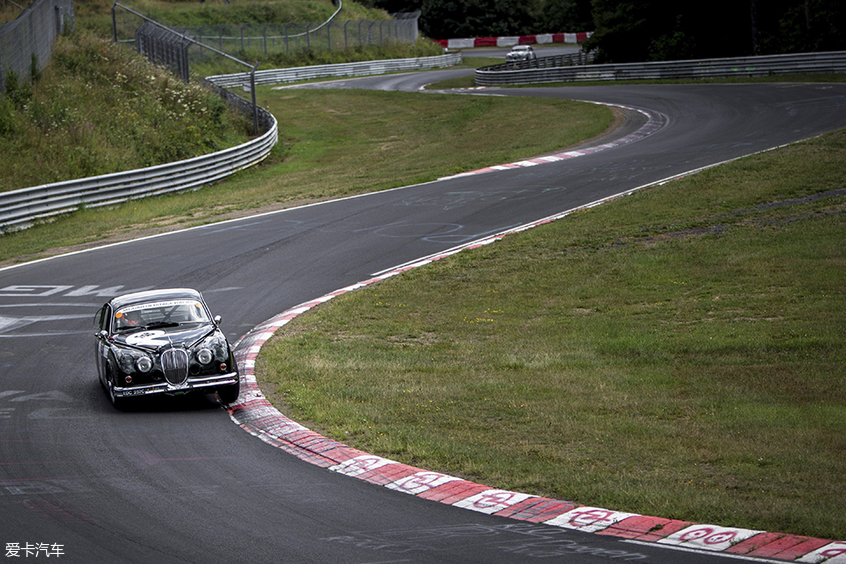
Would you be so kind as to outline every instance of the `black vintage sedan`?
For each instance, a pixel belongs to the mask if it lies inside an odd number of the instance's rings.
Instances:
[[[119,408],[130,398],[162,393],[176,395],[198,390],[217,393],[220,403],[227,404],[235,402],[240,392],[239,372],[229,343],[219,328],[220,316],[213,318],[200,292],[190,289],[165,289],[132,293],[113,298],[102,307],[95,316],[96,360],[99,379],[114,406]]]

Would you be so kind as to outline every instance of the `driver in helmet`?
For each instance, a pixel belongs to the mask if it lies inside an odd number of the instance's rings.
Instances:
[[[135,327],[142,325],[142,319],[139,311],[130,311],[126,312],[118,312],[117,316],[118,320],[118,325],[120,329]]]

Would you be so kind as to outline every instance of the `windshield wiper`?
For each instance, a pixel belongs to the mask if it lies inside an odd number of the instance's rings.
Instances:
[[[116,329],[115,333],[130,333],[135,332],[141,330],[145,330],[148,328],[143,325],[139,325],[135,326],[131,326],[125,327],[118,329]]]
[[[151,323],[146,326],[147,329],[157,328],[172,327],[178,327],[181,323],[175,322],[158,321],[160,322],[155,322]]]

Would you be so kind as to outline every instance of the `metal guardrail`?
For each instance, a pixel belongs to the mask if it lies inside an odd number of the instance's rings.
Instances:
[[[529,60],[507,62],[502,64],[486,67],[485,70],[499,71],[510,70],[522,70],[540,68],[553,68],[578,65],[585,65],[593,62],[596,55],[595,51],[586,52],[581,49],[579,52],[537,58]]]
[[[451,53],[449,54],[429,57],[358,62],[282,69],[274,69],[255,72],[255,85],[277,84],[323,78],[376,75],[397,72],[423,70],[451,66],[461,63],[462,59],[461,53]],[[219,86],[226,87],[249,87],[249,73],[232,74],[207,77],[208,80]]]
[[[476,84],[480,86],[493,86],[509,84],[531,84],[538,83],[631,80],[655,80],[688,78],[751,77],[801,73],[846,73],[846,51],[833,52],[811,53],[681,61],[567,66],[552,67],[539,63],[537,67],[511,70],[502,65],[480,68],[475,71]]]
[[[143,169],[79,179],[0,193],[0,233],[28,227],[35,221],[74,211],[82,206],[95,207],[114,205],[125,201],[173,192],[193,190],[222,179],[263,160],[278,140],[277,120],[268,112],[262,109],[264,119],[269,125],[268,130],[261,136],[242,145],[219,152],[190,159]]]

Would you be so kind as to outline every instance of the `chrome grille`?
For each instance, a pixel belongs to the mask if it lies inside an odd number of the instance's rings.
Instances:
[[[184,384],[188,376],[188,372],[189,358],[187,352],[183,349],[172,348],[163,352],[161,356],[161,364],[165,379],[172,385],[180,385]]]

